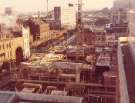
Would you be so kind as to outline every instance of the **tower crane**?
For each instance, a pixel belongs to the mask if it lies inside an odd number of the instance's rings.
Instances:
[[[81,32],[83,27],[82,20],[82,0],[78,0],[78,8],[77,21],[77,28],[78,32]]]
[[[76,54],[77,52],[76,56],[76,60],[80,59],[79,58],[78,56],[80,55],[79,52],[80,48],[83,48],[80,46],[84,44],[84,39],[83,26],[82,13],[82,4],[83,6],[82,0],[78,0],[78,9],[77,18],[76,31],[77,29],[76,35],[76,39],[77,49]],[[83,57],[84,55],[84,49],[83,51]],[[80,40],[80,38],[81,38],[81,39]]]
[[[82,8],[83,2],[82,1],[84,0],[78,0],[78,7],[77,20],[76,28],[77,32],[77,38],[76,36],[77,40],[77,45],[82,44],[84,44],[84,41],[83,28],[84,30],[83,26],[83,22],[82,17],[83,19],[82,14]],[[80,39],[79,38],[81,38],[81,42]]]
[[[78,0],[78,3],[74,5],[77,5],[78,7],[77,17],[76,24],[76,29],[77,33],[76,38],[78,39],[78,38],[82,33],[83,35],[83,28],[82,15],[82,4],[83,6],[82,0]],[[69,6],[73,6],[74,4],[69,3]],[[77,44],[79,44],[79,42],[77,39]],[[80,34],[80,35],[79,36],[79,34]],[[82,37],[82,39],[83,39],[83,38]]]

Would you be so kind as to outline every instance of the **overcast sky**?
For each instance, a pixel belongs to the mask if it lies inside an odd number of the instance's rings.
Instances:
[[[27,12],[32,11],[45,11],[46,9],[46,0],[0,0],[0,9],[4,9],[2,8],[9,6],[14,8],[15,10],[20,11],[26,12],[29,11]],[[100,9],[105,7],[108,6],[106,7],[111,7],[114,0],[83,0],[84,6],[83,4],[83,9],[86,10]],[[66,6],[69,2],[72,3],[77,3],[78,0],[48,0],[49,2],[49,9],[51,9],[55,6]]]

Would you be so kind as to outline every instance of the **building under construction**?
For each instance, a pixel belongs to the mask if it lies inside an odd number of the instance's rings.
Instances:
[[[103,46],[101,51],[96,51],[95,46],[84,46],[82,50],[80,48],[80,52],[75,53],[74,55],[77,55],[78,59],[73,59],[77,57],[72,57],[72,52],[74,52],[75,48],[70,46],[65,48],[65,52],[57,52],[63,50],[63,49],[63,48],[56,49],[57,53],[53,52],[52,54],[52,50],[55,51],[55,45],[53,50],[51,46],[50,52],[49,50],[48,53],[33,53],[29,60],[25,62],[22,62],[19,67],[16,68],[16,66],[12,65],[12,69],[13,68],[10,72],[10,79],[0,87],[1,91],[9,91],[3,94],[4,96],[10,100],[22,102],[39,103],[65,103],[63,102],[72,103],[96,103],[94,102],[101,103],[116,103],[117,89],[117,58],[114,58],[114,55],[116,55],[116,48],[108,47]],[[3,77],[0,79],[2,80],[5,78]],[[113,50],[113,55],[112,53]],[[13,93],[16,92],[18,93]]]
[[[32,35],[33,39],[30,43],[31,43],[31,53],[30,57],[26,60],[21,62],[17,65],[11,62],[10,63],[10,69],[8,70],[3,69],[0,74],[0,103],[117,103],[118,92],[118,75],[117,52],[117,45],[118,41],[116,37],[112,34],[111,36],[106,33],[103,28],[99,30],[99,29],[95,27],[94,31],[89,30],[89,31],[83,28],[82,9],[82,0],[78,0],[78,9],[76,27],[73,31],[71,36],[67,29],[61,30],[50,30],[49,25],[45,23],[39,18],[32,18],[24,22],[29,26],[31,37]],[[59,23],[59,17],[55,18]],[[74,6],[71,3],[70,6]],[[61,41],[60,38],[64,38]],[[47,42],[50,45],[46,45]],[[39,41],[44,41],[43,43]],[[32,51],[34,48],[34,52]]]

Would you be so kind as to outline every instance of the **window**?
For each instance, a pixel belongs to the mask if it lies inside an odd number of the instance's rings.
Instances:
[[[3,45],[3,50],[5,47],[3,43]]]
[[[12,58],[12,51],[10,51],[10,55]]]
[[[9,43],[9,47],[11,48],[11,43]]]
[[[7,42],[6,47],[8,48],[9,47]]]

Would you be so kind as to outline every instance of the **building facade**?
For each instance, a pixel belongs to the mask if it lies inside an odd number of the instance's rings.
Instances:
[[[134,101],[134,92],[131,92],[135,89],[134,88],[132,81],[133,76],[134,78],[134,73],[133,69],[134,71],[135,55],[135,18],[134,20],[135,16],[135,1],[133,0],[131,0],[131,5],[132,3],[131,8],[133,9],[131,9],[127,12],[128,24],[129,30],[129,34],[127,38],[126,36],[127,40],[122,39],[124,40],[124,42],[121,42],[119,39],[118,52],[118,56],[119,72],[119,86],[120,96],[119,100],[120,98],[120,103],[134,103],[135,99]],[[123,45],[121,45],[122,43],[123,43]],[[126,43],[128,44],[124,45]],[[130,42],[128,43],[126,42]],[[128,61],[130,62],[127,62]]]
[[[30,41],[29,34],[30,36],[29,28],[26,28],[22,26],[22,36],[18,37],[6,38],[1,38],[0,43],[0,62],[2,62],[14,60],[19,61],[21,62],[22,60],[30,57]]]
[[[111,19],[112,24],[115,25],[121,25],[127,23],[127,11],[123,9],[119,9],[117,10],[112,10]]]
[[[131,6],[131,0],[115,0],[113,6],[113,8],[117,9],[122,8],[130,8]],[[132,1],[133,1],[134,0],[132,0]]]
[[[60,21],[61,17],[61,8],[59,7],[54,7],[54,20],[56,21]]]
[[[132,1],[132,8],[128,13],[128,18],[129,24],[128,22],[129,28],[129,40],[131,52],[133,56],[134,60],[135,63],[135,54],[134,56],[135,52],[135,18],[134,20],[135,16],[135,4],[134,6],[135,1],[133,0]]]
[[[127,15],[128,19],[129,33],[129,42],[130,46],[128,47],[130,47],[130,51],[133,57],[135,63],[135,1],[134,0],[130,0],[131,5],[131,9],[129,10]]]
[[[24,47],[23,45],[24,49],[24,51],[23,55],[24,53],[24,58],[26,58],[30,57],[30,31],[28,27],[22,27],[22,32],[23,36],[22,34],[23,38],[23,43]]]
[[[66,26],[70,29],[74,29],[76,26],[76,12],[74,7],[65,7],[61,8],[61,24],[62,26]]]

